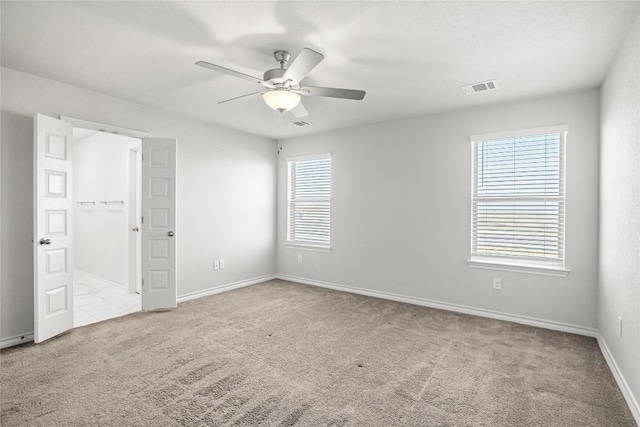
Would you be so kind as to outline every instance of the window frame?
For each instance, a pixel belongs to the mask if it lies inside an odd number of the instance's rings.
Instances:
[[[322,252],[329,252],[332,250],[331,243],[331,205],[332,181],[333,164],[332,157],[330,152],[287,157],[286,161],[287,169],[287,177],[286,181],[287,185],[286,227],[286,235],[285,246],[289,248],[315,251]],[[290,240],[290,233],[292,228],[291,221],[292,217],[291,212],[293,205],[296,201],[292,199],[292,178],[291,173],[292,163],[303,161],[319,160],[322,159],[328,159],[330,163],[329,178],[329,196],[325,198],[317,198],[316,201],[329,204],[329,224],[328,241],[326,245],[320,244],[315,244],[307,241],[295,240]]]
[[[566,266],[566,220],[567,216],[566,201],[566,167],[567,135],[570,128],[566,125],[560,125],[507,131],[472,135],[470,136],[471,156],[471,170],[470,243],[470,256],[466,263],[471,267],[477,268],[547,275],[561,277],[566,277],[570,271]],[[560,260],[525,259],[514,257],[484,256],[473,253],[475,247],[474,237],[476,233],[474,221],[474,204],[477,192],[475,187],[476,183],[474,176],[477,164],[477,143],[485,141],[541,135],[553,133],[560,133],[560,185],[562,189],[561,200],[563,204],[562,223],[562,256]]]

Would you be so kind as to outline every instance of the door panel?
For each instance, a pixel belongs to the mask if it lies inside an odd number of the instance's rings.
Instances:
[[[176,307],[177,296],[176,269],[176,139],[146,138],[143,141],[143,180],[142,203],[143,218],[142,227],[142,273],[143,277],[142,298],[142,310],[150,310]]]
[[[72,183],[72,152],[73,136],[71,124],[38,113],[34,119],[34,341],[38,343],[57,335],[73,327],[73,231],[72,222],[73,216]]]

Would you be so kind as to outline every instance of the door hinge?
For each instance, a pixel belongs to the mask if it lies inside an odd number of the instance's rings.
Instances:
[[[144,222],[144,216],[142,216],[141,219],[141,224],[145,223]]]
[[[144,154],[141,154],[141,161],[144,161]]]
[[[140,279],[142,280],[142,285],[140,286],[144,287],[144,278]]]

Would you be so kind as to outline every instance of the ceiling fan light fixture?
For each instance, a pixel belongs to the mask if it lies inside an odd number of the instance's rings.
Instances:
[[[281,112],[290,110],[296,107],[300,101],[300,96],[293,92],[287,90],[279,89],[268,91],[263,94],[263,99],[268,106],[273,109]]]

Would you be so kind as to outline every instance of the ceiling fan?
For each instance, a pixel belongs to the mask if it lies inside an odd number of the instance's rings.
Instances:
[[[244,95],[221,101],[219,104],[254,95],[261,94],[266,104],[273,109],[282,112],[290,110],[297,117],[307,117],[308,113],[300,101],[300,95],[307,96],[316,96],[357,100],[362,100],[367,92],[360,90],[307,86],[301,86],[301,81],[324,59],[323,55],[309,48],[304,48],[293,61],[289,64],[291,56],[289,52],[284,50],[278,50],[274,52],[274,57],[281,67],[266,71],[262,79],[204,61],[196,62],[196,65],[253,82],[263,86],[265,90]]]

